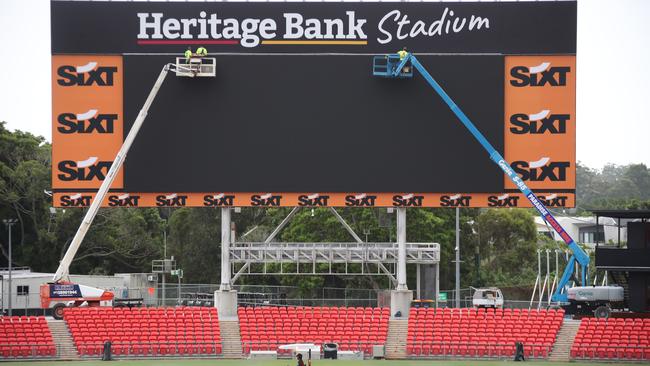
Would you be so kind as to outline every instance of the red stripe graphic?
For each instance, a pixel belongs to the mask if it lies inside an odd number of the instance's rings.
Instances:
[[[236,40],[138,40],[137,43],[139,45],[187,45],[191,44],[210,45],[234,45],[240,42]]]

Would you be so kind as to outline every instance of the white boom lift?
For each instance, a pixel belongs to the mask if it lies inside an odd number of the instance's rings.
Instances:
[[[67,306],[79,306],[85,303],[89,306],[97,306],[110,303],[114,295],[110,292],[95,288],[71,283],[69,277],[69,268],[104,199],[116,176],[123,164],[129,150],[139,131],[157,94],[169,71],[183,77],[214,77],[216,73],[216,58],[194,58],[187,60],[182,57],[177,57],[175,63],[166,64],[162,69],[142,108],[116,156],[106,176],[86,213],[51,282],[41,286],[41,302],[43,308],[53,308],[53,316],[60,320],[63,316],[63,309]]]

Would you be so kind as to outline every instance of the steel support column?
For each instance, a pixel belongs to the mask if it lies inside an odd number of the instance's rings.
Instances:
[[[231,233],[231,208],[222,208],[221,211],[221,278],[220,291],[231,291],[231,278],[230,255]]]
[[[406,208],[397,208],[397,235],[398,255],[397,278],[397,290],[408,290],[407,282],[406,267]]]

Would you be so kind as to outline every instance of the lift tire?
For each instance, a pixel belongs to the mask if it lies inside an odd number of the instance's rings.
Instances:
[[[61,303],[57,303],[52,309],[52,315],[54,319],[58,320],[62,320],[64,315],[64,310],[66,307],[66,305]]]
[[[597,307],[594,311],[594,317],[597,318],[601,318],[605,319],[609,318],[611,311],[609,307],[604,305],[602,305]]]

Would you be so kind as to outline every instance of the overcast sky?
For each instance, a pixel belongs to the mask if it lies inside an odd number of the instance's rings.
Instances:
[[[591,167],[600,168],[607,163],[625,164],[634,163],[644,163],[650,166],[650,114],[646,110],[650,105],[650,0],[579,0],[578,5],[577,101],[577,159]],[[49,0],[0,0],[0,121],[7,121],[9,129],[19,129],[43,136],[51,142],[51,110]]]

